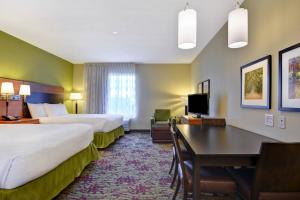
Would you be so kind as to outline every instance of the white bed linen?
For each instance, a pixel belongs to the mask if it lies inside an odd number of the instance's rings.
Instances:
[[[123,125],[123,118],[121,115],[101,114],[68,114],[68,115],[49,117],[43,117],[39,118],[41,124],[59,124],[82,123],[91,125],[93,128],[94,132],[109,132]]]
[[[22,185],[43,175],[50,171],[69,158],[87,147],[93,141],[93,132],[91,126],[82,124],[66,125],[27,125],[0,125],[0,188],[5,189],[12,189]]]

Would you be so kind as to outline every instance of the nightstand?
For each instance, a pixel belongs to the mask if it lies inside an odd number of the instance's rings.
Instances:
[[[21,119],[14,121],[8,121],[0,120],[0,124],[39,124],[39,119],[25,118],[21,118]]]

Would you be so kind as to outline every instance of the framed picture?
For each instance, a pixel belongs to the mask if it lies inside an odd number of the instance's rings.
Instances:
[[[267,56],[262,58],[245,65],[240,68],[241,92],[241,101],[240,106],[243,108],[271,109],[271,55]]]
[[[199,94],[202,94],[203,92],[203,86],[202,82],[199,82],[197,86],[197,90]]]
[[[300,112],[300,43],[295,45],[287,48],[279,52],[279,110],[284,111],[296,112]]]
[[[202,82],[203,86],[203,92],[204,94],[208,94],[209,97],[210,91],[210,80],[209,79],[207,80]]]

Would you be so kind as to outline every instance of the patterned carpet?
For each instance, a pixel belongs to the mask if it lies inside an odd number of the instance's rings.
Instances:
[[[174,190],[169,187],[171,182],[172,178],[168,173],[172,160],[171,145],[167,144],[153,144],[149,134],[143,133],[131,133],[127,134],[106,150],[100,151],[101,159],[89,165],[78,179],[62,192],[56,199],[61,200],[69,199],[76,200],[116,200],[163,200],[172,199]],[[230,199],[227,198],[203,196],[202,200],[213,200]],[[182,199],[181,193],[176,199]]]

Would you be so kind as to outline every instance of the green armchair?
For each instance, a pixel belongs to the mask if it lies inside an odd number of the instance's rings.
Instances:
[[[155,124],[169,124],[171,119],[171,111],[168,109],[156,109],[153,116],[152,115],[151,122],[151,126]]]
[[[168,109],[156,109],[152,118],[151,119],[151,134],[153,142],[170,142],[171,140],[171,134],[170,130],[171,122],[171,111]]]

